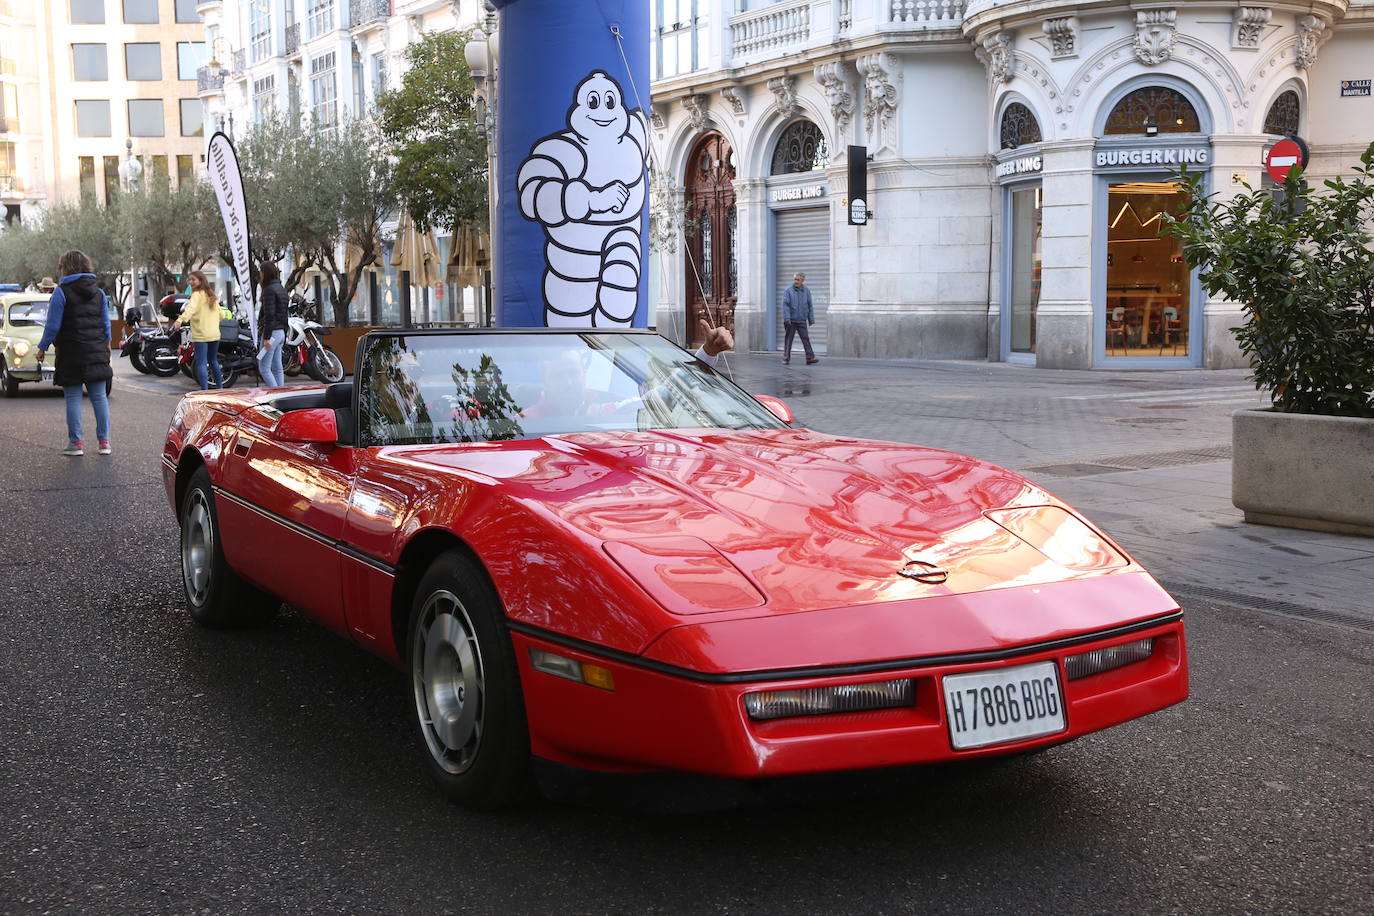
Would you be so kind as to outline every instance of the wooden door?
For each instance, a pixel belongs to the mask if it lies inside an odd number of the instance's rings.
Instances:
[[[700,138],[689,157],[685,181],[686,197],[686,217],[684,257],[686,316],[686,338],[695,346],[701,342],[699,319],[706,318],[711,325],[721,324],[732,329],[738,285],[736,247],[735,171],[732,148],[720,133],[711,132]]]

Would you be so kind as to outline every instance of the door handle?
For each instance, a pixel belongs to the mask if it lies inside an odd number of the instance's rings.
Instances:
[[[244,457],[248,455],[251,449],[252,444],[252,440],[242,437],[238,437],[233,448],[234,454],[238,457]]]

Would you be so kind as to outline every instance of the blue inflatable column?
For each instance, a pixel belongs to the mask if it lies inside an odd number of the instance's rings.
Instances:
[[[647,260],[649,53],[648,4],[645,0],[495,0],[500,10],[499,98],[497,108],[499,205],[492,221],[499,240],[495,267],[500,295],[495,321],[501,327],[642,327],[647,325]]]

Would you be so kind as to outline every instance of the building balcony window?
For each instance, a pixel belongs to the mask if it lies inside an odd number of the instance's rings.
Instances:
[[[729,21],[732,52],[736,66],[745,59],[756,60],[779,56],[801,48],[810,40],[812,28],[811,0],[791,0],[735,15]]]
[[[391,0],[349,0],[350,23],[354,28],[371,22],[386,20],[391,14]]]
[[[199,93],[215,92],[222,90],[226,72],[223,68],[204,66],[196,70],[197,88]]]
[[[284,39],[285,47],[285,55],[289,57],[300,52],[300,23],[292,23],[286,27]]]
[[[231,77],[238,78],[242,76],[245,70],[246,64],[246,49],[239,49],[232,52]]]

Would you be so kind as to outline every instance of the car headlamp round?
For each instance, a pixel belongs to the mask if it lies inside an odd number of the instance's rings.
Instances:
[[[13,351],[17,357],[24,357],[30,352],[31,347],[28,341],[20,339],[14,342],[13,347]]]
[[[784,690],[769,690],[745,694],[744,699],[746,709],[753,720],[760,720],[863,711],[914,705],[914,682],[909,679]]]

